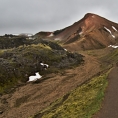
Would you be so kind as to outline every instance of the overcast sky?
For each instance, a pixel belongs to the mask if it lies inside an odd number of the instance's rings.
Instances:
[[[58,30],[73,24],[75,22],[81,19],[87,13],[94,13],[104,17],[108,19],[117,23],[118,23],[118,1],[116,0],[0,0],[0,35],[8,34],[13,33],[11,34],[18,33],[30,33],[34,34],[40,31],[51,31]]]

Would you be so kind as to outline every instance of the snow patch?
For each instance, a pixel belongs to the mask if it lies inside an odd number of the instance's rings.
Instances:
[[[114,38],[116,37],[112,34],[111,30],[110,30],[104,26],[105,29],[110,33],[113,38]]]
[[[35,76],[31,76],[29,77],[29,81],[27,82],[35,81],[41,78],[42,77],[38,72],[34,74],[37,74]]]
[[[108,28],[104,27],[107,31],[111,34],[111,32]]]
[[[80,32],[79,35],[83,34],[83,32]]]
[[[117,30],[113,25],[112,27],[116,32]]]
[[[55,38],[54,40],[58,40],[57,41],[62,39],[58,38]]]
[[[107,47],[118,48],[118,46],[112,45],[110,45]]]
[[[48,64],[40,63],[41,66],[46,66],[48,69],[49,65]]]
[[[66,51],[68,50],[64,48],[65,52]]]
[[[115,37],[115,36],[111,34],[114,39]]]
[[[55,35],[52,33],[47,37],[51,37]]]
[[[41,60],[40,64],[46,71],[48,67],[49,69],[49,65],[47,64],[42,63],[42,62]]]

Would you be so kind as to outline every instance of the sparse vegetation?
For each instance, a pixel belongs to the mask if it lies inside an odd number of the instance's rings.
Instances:
[[[42,61],[49,64],[50,68],[51,69],[46,70],[46,74],[53,72],[55,72],[62,68],[68,68],[74,65],[79,64],[83,61],[83,56],[79,54],[74,53],[70,53],[66,51],[60,46],[57,43],[44,40],[36,39],[37,40],[32,40],[32,43],[29,45],[20,45],[19,47],[10,49],[1,49],[0,52],[0,69],[1,67],[0,76],[0,93],[12,86],[18,82],[26,82],[28,79],[29,75],[36,73],[34,72],[39,72],[44,75],[45,74],[44,70],[43,72],[40,65],[40,61]]]
[[[106,60],[107,61],[109,61],[113,63],[118,62],[118,49],[115,49],[111,51],[111,53],[104,57]]]
[[[106,88],[107,84],[108,83],[106,78],[107,78],[108,73],[104,73],[106,74],[101,75],[98,77],[94,77],[93,79],[79,87],[78,87],[73,91],[72,91],[63,97],[59,99],[53,103],[46,109],[35,115],[33,118],[40,118],[38,117],[47,118],[91,118],[91,117],[94,113],[100,109],[101,101],[103,100],[105,88]]]
[[[29,40],[24,37],[14,37],[16,36],[10,38],[6,37],[0,37],[0,49],[5,49],[16,48],[20,46],[25,44],[26,45],[30,45],[32,41],[33,40]]]
[[[30,35],[23,33],[20,35],[5,34],[4,36],[0,36],[0,101],[0,116],[6,118],[11,117],[26,118],[30,117],[31,118],[90,118],[99,110],[101,106],[101,102],[104,98],[104,93],[108,83],[107,78],[112,86],[108,86],[108,93],[110,87],[113,89],[117,87],[118,56],[118,49],[108,48],[108,45],[117,45],[118,41],[118,24],[117,24],[99,16],[94,14],[88,13],[80,20],[70,26],[63,29],[52,32],[40,32],[34,35]],[[35,74],[35,72],[39,72],[41,74],[42,78],[34,82],[27,82],[29,77],[30,76]],[[109,101],[105,99],[110,98],[108,94],[104,99],[108,102],[107,105],[113,105],[113,98]],[[40,62],[48,64],[49,68],[46,70],[41,66]],[[116,92],[111,91],[110,96],[117,99],[115,95]],[[113,66],[113,68],[108,77],[108,72]],[[85,55],[84,62],[83,64],[83,57],[81,54]],[[111,80],[116,80],[112,84]],[[64,51],[63,45],[66,49]],[[103,106],[104,109],[104,103]]]

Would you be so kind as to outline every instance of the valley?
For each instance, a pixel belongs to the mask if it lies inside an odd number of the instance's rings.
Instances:
[[[103,58],[103,54],[107,56],[110,52],[114,50],[113,48],[109,48],[102,50],[103,49],[98,50],[86,51],[81,51],[80,53],[84,55],[84,63],[78,66],[79,67],[73,67],[75,68],[65,70],[56,74],[52,73],[42,77],[42,79],[32,83],[27,83],[15,88],[14,89],[11,93],[6,94],[1,97],[1,101],[4,101],[1,105],[2,110],[4,110],[3,114],[0,115],[1,118],[4,117],[12,118],[19,117],[25,118],[31,116],[36,113],[43,110],[44,109],[59,98],[60,98],[65,95],[71,91],[75,90],[77,87],[83,85],[87,81],[91,79],[96,76],[98,76],[104,73],[110,69],[112,68],[112,64],[106,61],[105,63],[103,59],[102,61],[98,58]],[[109,65],[105,65],[108,64],[109,63]]]
[[[20,36],[8,35],[0,36],[0,101],[0,118],[86,118],[90,118],[95,115],[101,109],[101,104],[103,104],[104,98],[108,87],[111,82],[112,78],[117,78],[118,54],[118,24],[108,20],[102,17],[95,14],[87,13],[82,19],[72,25],[67,27],[63,29],[57,30],[53,32],[39,32],[29,37],[25,35]],[[35,81],[28,82],[30,76],[34,75],[39,72],[41,78]],[[48,64],[49,68],[43,68],[40,63]]]

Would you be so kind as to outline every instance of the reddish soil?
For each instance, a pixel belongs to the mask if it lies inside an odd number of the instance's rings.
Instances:
[[[39,37],[41,37],[43,36],[50,39],[54,40],[58,40],[62,42],[65,46],[65,47],[69,48],[69,47],[73,50],[80,50],[100,49],[116,43],[116,39],[118,38],[118,34],[116,30],[118,30],[118,24],[110,21],[98,15],[90,13],[87,13],[82,19],[76,22],[72,25],[60,30],[53,32],[54,35],[50,36],[49,36],[51,32],[42,32],[35,34]],[[115,29],[113,27],[114,25]]]
[[[79,65],[78,67],[71,69],[66,70],[62,73],[55,74],[51,74],[47,76],[48,79],[40,81],[36,83],[26,83],[26,85],[16,88],[16,90],[12,93],[1,96],[0,101],[0,110],[2,110],[4,112],[0,114],[0,118],[27,118],[45,108],[51,104],[52,102],[61,97],[70,91],[76,88],[76,87],[84,82],[89,79],[100,71],[100,63],[94,58],[92,58],[88,56],[85,57],[85,62],[83,65]]]
[[[103,102],[102,107],[100,110],[93,118],[118,118],[118,67],[114,67],[110,73],[108,77],[109,84],[105,94],[105,97]]]

